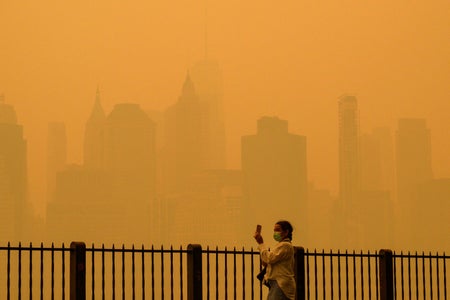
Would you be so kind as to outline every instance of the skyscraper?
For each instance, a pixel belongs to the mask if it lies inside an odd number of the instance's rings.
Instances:
[[[242,136],[242,152],[241,156],[244,190],[244,215],[248,217],[246,225],[252,227],[258,223],[263,225],[270,232],[274,223],[280,219],[288,219],[297,228],[296,233],[306,241],[307,237],[307,176],[306,153],[306,137],[288,133],[288,122],[275,117],[263,117],[258,120],[257,127],[257,135]]]
[[[103,164],[103,146],[104,140],[103,133],[106,120],[105,114],[100,102],[100,95],[99,88],[97,88],[96,97],[94,105],[91,113],[86,125],[85,129],[83,154],[84,160],[84,165],[89,168],[98,169],[102,168]]]
[[[415,213],[422,210],[426,211],[427,202],[422,202],[418,194],[419,187],[433,179],[431,160],[431,147],[430,132],[426,125],[426,119],[405,119],[398,120],[398,128],[396,134],[396,169],[397,191],[399,222],[397,235],[403,239],[403,245],[409,245],[415,238],[414,230],[418,221],[416,219],[419,214]]]
[[[432,179],[431,152],[431,143],[429,130],[426,126],[426,119],[405,119],[398,120],[398,129],[396,133],[396,164],[397,194],[399,202],[404,205],[408,205],[408,203],[415,192],[417,185],[426,181]]]
[[[359,219],[359,203],[358,199],[359,193],[359,135],[358,112],[357,99],[353,96],[345,95],[339,98],[338,107],[339,105],[339,199],[341,214],[343,219],[342,223],[345,227],[344,232],[348,233],[346,240],[356,244],[358,239]]]
[[[222,74],[219,65],[215,60],[205,59],[196,63],[192,68],[190,73],[200,102],[206,106],[208,118],[208,146],[206,156],[206,169],[224,169],[226,166],[226,145],[225,120],[223,106],[223,83]]]
[[[207,164],[209,122],[207,118],[207,106],[200,102],[192,81],[189,74],[188,74],[183,85],[182,92],[177,102],[166,110],[165,115],[164,175],[165,187],[166,192],[171,193],[183,191],[186,187],[187,180],[194,174],[202,170],[207,169],[208,163]]]
[[[1,191],[0,198],[1,215],[0,224],[2,239],[17,240],[23,238],[27,207],[26,205],[27,189],[27,177],[26,142],[23,136],[23,127],[17,123],[17,118],[14,108],[4,102],[3,96],[0,100],[0,187]]]
[[[56,181],[56,176],[57,172],[62,171],[66,164],[67,154],[67,150],[66,131],[65,124],[61,122],[53,122],[48,124],[47,149],[47,201],[52,201],[53,199]]]

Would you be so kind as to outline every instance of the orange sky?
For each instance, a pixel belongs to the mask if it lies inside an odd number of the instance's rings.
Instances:
[[[0,8],[0,92],[5,94],[7,102],[14,106],[28,142],[30,192],[33,201],[38,201],[45,188],[45,150],[47,122],[61,120],[66,122],[69,147],[69,162],[81,163],[82,157],[82,140],[84,125],[94,101],[96,86],[100,86],[104,106],[107,112],[118,102],[136,102],[146,109],[163,110],[178,98],[188,68],[204,56],[205,40],[205,5],[207,1],[208,38],[207,42],[208,56],[218,60],[223,70],[224,82],[224,105],[227,123],[229,168],[240,168],[240,136],[255,133],[257,118],[266,115],[276,115],[289,121],[291,132],[308,136],[308,178],[318,186],[337,192],[337,98],[344,93],[356,93],[359,102],[361,131],[366,132],[377,126],[388,125],[394,130],[399,117],[426,117],[432,136],[434,173],[436,177],[450,177],[450,30],[450,2],[446,0],[399,0],[393,1],[327,0],[246,1],[228,0],[151,0],[93,0],[63,1],[51,0],[29,1],[1,0]]]

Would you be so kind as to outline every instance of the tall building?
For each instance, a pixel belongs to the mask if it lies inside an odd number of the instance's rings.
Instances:
[[[207,169],[208,163],[207,164],[209,122],[207,118],[207,106],[200,102],[192,81],[189,74],[188,74],[184,83],[181,94],[177,102],[166,110],[165,117],[164,174],[165,193],[176,193],[186,189],[189,178],[194,174],[202,170]]]
[[[242,136],[241,156],[244,190],[244,215],[248,216],[245,230],[253,231],[256,224],[262,224],[267,232],[272,232],[273,224],[280,219],[286,219],[292,222],[296,231],[295,235],[300,237],[304,243],[307,239],[307,176],[306,153],[306,137],[288,133],[288,122],[275,117],[261,117],[257,123],[257,135]]]
[[[414,212],[425,203],[419,203],[418,194],[418,190],[419,186],[433,179],[431,160],[431,147],[430,132],[426,125],[426,119],[400,119],[398,122],[398,128],[396,134],[396,169],[397,191],[397,199],[399,218],[397,233],[398,236],[403,238],[405,246],[414,238],[414,234],[412,230],[415,226],[416,221]]]
[[[397,194],[399,202],[404,205],[408,205],[408,203],[415,192],[417,185],[432,179],[431,148],[430,132],[426,125],[426,119],[400,119],[398,122],[398,129],[396,133],[396,168],[397,190]]]
[[[359,203],[358,198],[360,181],[359,174],[360,169],[359,162],[359,128],[357,99],[353,96],[345,95],[340,97],[338,102],[339,108],[339,194],[340,208],[343,220],[342,221],[345,227],[344,231],[347,232],[347,241],[355,246],[360,235],[359,231]]]
[[[10,240],[21,240],[24,236],[24,225],[26,221],[27,203],[27,159],[26,161],[27,149],[26,142],[23,136],[23,127],[17,123],[16,112],[12,106],[5,103],[3,96],[0,100],[0,202],[0,226],[1,238],[3,241]]]
[[[65,124],[61,122],[53,122],[48,124],[47,149],[47,201],[52,201],[54,196],[55,187],[56,181],[56,173],[62,171],[66,164],[67,156],[67,149],[66,131]]]
[[[124,103],[117,104],[107,118],[104,133],[104,170],[112,176],[115,182],[113,186],[115,202],[123,204],[124,219],[127,220],[127,230],[149,234],[153,225],[147,222],[155,222],[156,215],[149,215],[157,213],[150,207],[154,204],[156,191],[156,169],[155,124],[137,104]]]
[[[206,169],[224,169],[226,166],[226,144],[225,121],[223,105],[223,80],[221,71],[219,65],[215,60],[205,59],[196,63],[192,68],[190,73],[200,102],[206,106],[209,123],[207,127],[208,131],[208,147],[206,155]]]
[[[104,140],[103,133],[106,120],[106,117],[100,101],[100,95],[99,88],[97,88],[96,97],[92,111],[88,120],[86,124],[84,138],[84,154],[83,152],[84,165],[89,168],[97,169],[101,169],[103,165],[103,146]]]
[[[360,218],[359,228],[362,233],[360,246],[366,248],[372,249],[380,244],[384,244],[389,247],[393,247],[393,218],[394,210],[392,181],[393,177],[393,150],[392,139],[388,128],[376,128],[370,133],[361,135],[360,140],[360,176],[361,188],[359,196],[360,203],[359,206],[360,209],[359,214]]]

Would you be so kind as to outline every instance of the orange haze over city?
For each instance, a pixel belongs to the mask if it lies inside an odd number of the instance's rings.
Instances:
[[[307,137],[307,179],[315,188],[329,190],[331,195],[339,195],[338,99],[343,95],[353,95],[358,99],[359,127],[361,135],[381,126],[389,127],[394,137],[400,118],[424,118],[431,137],[432,170],[434,178],[450,178],[450,2],[446,0],[380,1],[336,0],[327,1],[295,0],[278,1],[196,0],[155,1],[133,0],[24,1],[2,0],[0,6],[0,94],[4,94],[4,102],[13,106],[27,142],[28,176],[28,199],[33,205],[35,214],[45,218],[46,202],[46,152],[48,122],[65,122],[67,134],[67,164],[82,164],[85,125],[95,102],[97,87],[106,115],[119,103],[138,103],[144,111],[164,111],[176,102],[182,92],[183,83],[192,66],[206,58],[217,62],[223,75],[223,109],[226,137],[226,165],[228,169],[241,169],[241,136],[256,134],[257,120],[264,116],[275,116],[288,122],[289,132]]]

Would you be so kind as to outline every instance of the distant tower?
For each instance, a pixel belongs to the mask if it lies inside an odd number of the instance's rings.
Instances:
[[[244,215],[248,217],[248,226],[262,222],[268,222],[263,224],[269,233],[274,223],[280,219],[286,219],[292,222],[296,229],[298,236],[302,236],[302,241],[306,241],[307,231],[307,190],[306,137],[288,133],[288,122],[274,117],[262,117],[257,123],[257,135],[242,136],[242,168],[244,184],[245,210]]]
[[[165,154],[164,161],[165,169],[164,174],[166,186],[165,190],[170,193],[175,192],[180,192],[186,187],[187,181],[193,174],[207,168],[208,134],[208,123],[206,106],[199,101],[193,82],[188,74],[182,88],[182,92],[177,102],[166,110],[165,115]]]
[[[403,239],[402,244],[410,246],[411,241],[415,240],[418,224],[422,223],[416,219],[424,215],[429,210],[427,206],[434,202],[434,199],[423,203],[418,195],[420,187],[432,180],[431,151],[430,131],[426,126],[426,119],[400,119],[398,122],[398,129],[396,133],[396,168],[397,190],[398,209],[397,234],[400,239]],[[414,213],[421,210],[423,214],[419,213]]]
[[[56,180],[56,174],[61,171],[62,171],[66,164],[67,154],[67,150],[66,131],[65,124],[61,122],[53,122],[48,124],[47,151],[47,200],[52,202],[54,195]]]
[[[206,168],[211,169],[224,169],[226,166],[226,144],[225,121],[223,107],[223,80],[221,71],[218,63],[213,60],[206,59],[196,63],[191,70],[192,79],[200,102],[206,106],[208,117],[208,123],[207,127],[208,131],[208,142]]]
[[[357,233],[359,224],[359,204],[358,200],[359,188],[359,173],[360,169],[359,162],[359,133],[358,112],[357,99],[353,96],[345,95],[340,97],[338,102],[339,108],[339,192],[340,204],[344,219],[343,221],[346,227],[344,230],[348,233],[348,237],[355,243],[358,237]]]
[[[106,116],[100,102],[100,95],[99,88],[97,88],[96,97],[93,109],[89,118],[86,124],[85,130],[84,141],[84,163],[85,167],[90,168],[98,169],[102,168],[103,164],[103,133],[106,120]]]
[[[26,156],[27,152],[25,139],[23,137],[23,130],[22,126],[17,124],[16,114],[14,108],[10,105],[4,103],[3,95],[0,99],[0,192],[0,232],[3,241],[8,240],[19,240],[23,238],[24,230],[23,225],[25,221],[27,189],[27,165]]]
[[[129,103],[116,104],[107,118],[104,131],[104,171],[113,177],[114,183],[112,189],[112,200],[122,208],[122,215],[119,219],[124,222],[125,230],[132,232],[136,236],[148,236],[152,234],[157,213],[153,208],[156,190],[156,173],[155,124],[137,104]]]
[[[427,128],[425,119],[400,119],[398,123],[398,129],[396,133],[396,137],[397,187],[397,193],[398,199],[401,205],[408,205],[412,199],[418,184],[420,184],[432,179],[431,152],[431,142],[429,129]]]

